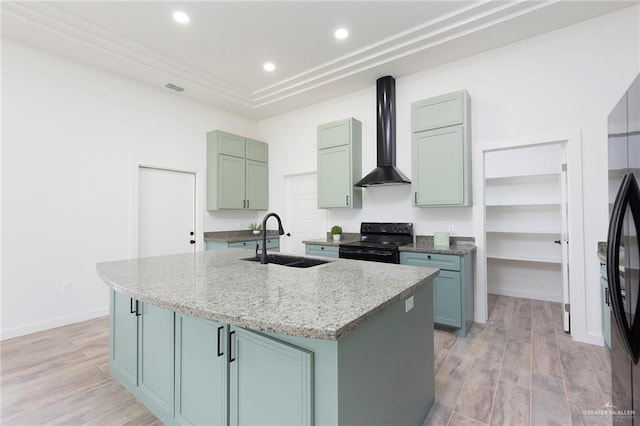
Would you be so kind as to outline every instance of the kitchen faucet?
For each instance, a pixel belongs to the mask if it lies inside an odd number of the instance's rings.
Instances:
[[[279,235],[283,235],[285,233],[282,225],[280,217],[276,213],[270,212],[272,213],[267,213],[263,219],[262,226],[262,248],[260,264],[268,264],[267,258],[266,235],[267,230],[266,229],[266,223],[268,219],[272,216],[276,218],[278,222],[278,231]]]

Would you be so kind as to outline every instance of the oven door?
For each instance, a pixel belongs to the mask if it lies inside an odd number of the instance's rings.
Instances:
[[[364,247],[346,246],[340,245],[339,250],[339,258],[350,259],[373,261],[378,262],[400,264],[399,251],[396,249],[383,250]]]

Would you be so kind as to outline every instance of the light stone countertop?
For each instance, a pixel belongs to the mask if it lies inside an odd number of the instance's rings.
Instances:
[[[464,256],[471,253],[475,252],[477,248],[473,237],[450,237],[450,246],[434,246],[434,240],[432,236],[417,236],[415,244],[400,246],[399,251],[430,253],[456,255]]]
[[[230,243],[244,241],[262,241],[262,233],[255,235],[249,230],[237,230],[235,231],[213,231],[204,233],[204,242],[208,241]],[[267,230],[267,239],[278,238],[281,237],[276,230]]]
[[[272,264],[267,265],[241,260],[249,256],[245,249],[227,249],[175,255],[143,258],[97,264],[97,273],[109,287],[130,297],[161,307],[193,316],[260,331],[267,331],[294,336],[330,340],[337,340],[381,312],[394,303],[407,297],[426,284],[438,273],[439,269],[342,259],[335,259],[326,264],[307,268],[295,268]]]

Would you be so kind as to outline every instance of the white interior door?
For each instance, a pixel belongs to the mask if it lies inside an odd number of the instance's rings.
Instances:
[[[285,180],[286,218],[286,231],[292,234],[290,237],[281,239],[284,243],[284,251],[289,253],[304,254],[305,250],[303,240],[326,238],[326,211],[317,208],[317,173],[307,173],[287,176]]]
[[[164,255],[190,252],[194,252],[196,247],[195,243],[196,181],[196,175],[192,173],[140,166],[138,170],[138,256],[143,257]]]

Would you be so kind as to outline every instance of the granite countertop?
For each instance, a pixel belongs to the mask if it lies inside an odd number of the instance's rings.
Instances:
[[[598,249],[597,253],[598,257],[601,261],[606,262],[607,256],[607,242],[598,242]]]
[[[439,269],[340,259],[331,260],[326,264],[304,269],[271,264],[266,265],[242,260],[248,256],[245,249],[228,249],[100,263],[97,264],[97,273],[108,286],[126,295],[154,305],[193,316],[260,331],[267,331],[294,336],[330,340],[337,340],[386,309],[390,305],[414,293],[438,273]]]
[[[399,251],[416,252],[423,252],[430,253],[459,255],[463,256],[475,252],[476,248],[474,237],[450,237],[450,245],[446,247],[434,246],[433,241],[433,236],[416,236],[416,242],[412,244],[399,247]],[[303,244],[333,246],[338,246],[342,243],[355,241],[359,241],[360,234],[343,234],[341,241],[334,242],[329,234],[326,239],[311,240],[303,241]]]
[[[475,239],[472,237],[450,237],[450,246],[434,246],[434,241],[432,236],[417,236],[414,244],[402,246],[399,247],[399,251],[432,253],[439,254],[445,254],[465,256],[476,251]]]
[[[254,235],[251,230],[238,230],[234,231],[220,231],[204,232],[204,241],[211,241],[229,243],[243,241],[255,241],[262,240],[262,232],[258,235]],[[267,238],[279,238],[278,230],[267,230]]]
[[[303,244],[316,245],[334,246],[338,246],[343,243],[354,242],[360,240],[360,233],[343,233],[340,241],[334,241],[331,233],[327,233],[326,239],[322,239],[310,240],[302,241]]]

